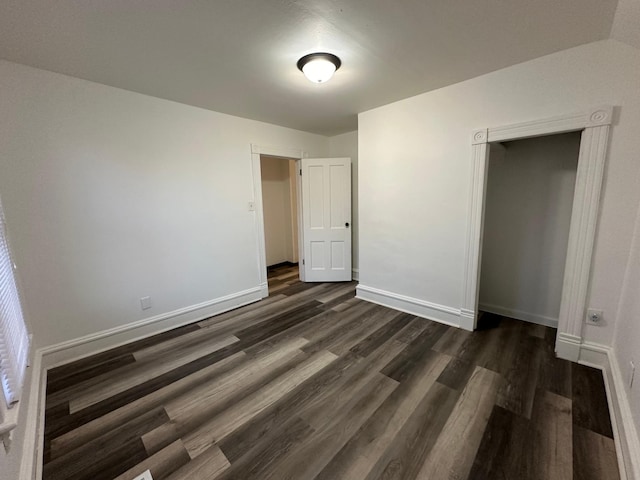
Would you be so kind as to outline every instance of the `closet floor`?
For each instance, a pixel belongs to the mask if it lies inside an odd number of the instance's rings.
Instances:
[[[603,379],[600,371],[554,358],[555,329],[484,313],[479,331],[470,333],[353,298],[356,283],[306,284],[297,281],[297,267],[282,267],[269,270],[270,297],[259,302],[54,369],[47,378],[44,467],[44,479],[131,479],[149,469],[154,479],[351,479],[619,479],[619,475]]]

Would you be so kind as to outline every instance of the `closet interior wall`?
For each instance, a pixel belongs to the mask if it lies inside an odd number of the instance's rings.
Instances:
[[[580,132],[546,136],[491,145],[486,193],[479,305],[480,309],[524,320],[557,327],[561,297],[580,142]]]

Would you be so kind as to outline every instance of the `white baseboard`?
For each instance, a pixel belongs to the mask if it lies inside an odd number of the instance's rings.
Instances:
[[[195,322],[239,307],[260,300],[263,296],[263,285],[225,296],[144,319],[120,326],[42,348],[44,367],[47,369],[107,350],[153,335]]]
[[[353,268],[352,271],[352,279],[356,281],[359,281],[359,269],[355,268]]]
[[[481,304],[478,308],[483,311],[524,321],[550,327],[557,328],[559,319],[546,316],[509,308],[497,305],[487,304]]]
[[[609,360],[611,381],[610,382],[613,386],[614,398],[618,399],[614,408],[614,414],[619,419],[618,424],[622,425],[621,440],[623,452],[623,461],[626,471],[629,480],[640,478],[640,433],[637,429],[635,424],[628,397],[626,395],[624,377],[621,370],[614,352],[609,351]]]
[[[460,309],[449,307],[402,295],[368,286],[358,285],[356,288],[356,297],[364,300],[384,306],[451,326],[460,327]]]
[[[615,353],[610,347],[585,341],[580,348],[579,363],[601,369],[603,373],[616,449],[621,480],[632,480],[640,478],[640,441],[631,411],[629,402],[624,385],[623,376],[619,367]]]
[[[26,431],[24,441],[20,480],[40,480],[42,476],[42,460],[44,436],[44,418],[46,383],[46,373],[51,368],[92,355],[153,335],[208,318],[262,299],[266,284],[260,286],[173,311],[151,317],[122,326],[117,327],[38,349],[34,353],[29,396]]]
[[[581,343],[580,348],[579,357],[577,363],[604,370],[610,363],[609,357],[610,347],[609,347],[591,342],[585,341]]]

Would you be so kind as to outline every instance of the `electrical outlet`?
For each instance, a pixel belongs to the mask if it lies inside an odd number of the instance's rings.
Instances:
[[[148,296],[144,297],[141,297],[140,299],[141,309],[144,310],[151,308],[152,304],[151,303],[151,298]]]
[[[635,366],[633,361],[630,361],[629,364],[628,383],[630,389],[632,388],[634,379],[635,370]]]
[[[603,310],[592,309],[588,309],[587,311],[586,322],[587,324],[598,325],[602,325],[603,323]]]

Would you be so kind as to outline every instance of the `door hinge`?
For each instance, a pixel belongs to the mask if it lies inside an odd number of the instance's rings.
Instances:
[[[304,266],[305,264],[305,260],[303,258],[302,262]]]
[[[302,169],[300,169],[299,172],[300,176],[302,176]]]

